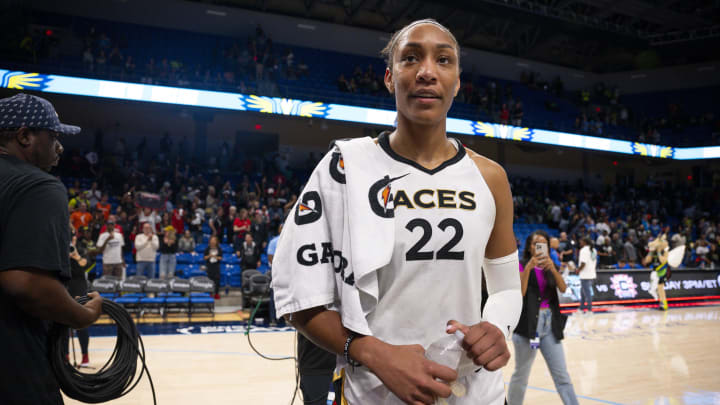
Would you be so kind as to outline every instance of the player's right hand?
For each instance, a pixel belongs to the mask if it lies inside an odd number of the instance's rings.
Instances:
[[[457,371],[429,360],[424,356],[425,350],[421,345],[395,345],[385,344],[376,364],[372,370],[390,391],[407,404],[416,405],[426,404],[433,405],[436,397],[448,398],[451,394],[451,390],[448,384],[442,381],[450,382],[457,379]]]
[[[93,291],[88,293],[87,296],[91,299],[83,306],[90,312],[90,324],[94,323],[98,319],[102,313],[102,303],[103,299],[98,292]]]

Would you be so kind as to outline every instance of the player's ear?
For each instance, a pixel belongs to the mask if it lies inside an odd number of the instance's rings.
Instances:
[[[390,94],[394,94],[394,83],[391,68],[387,67],[385,72],[384,79],[384,83]]]

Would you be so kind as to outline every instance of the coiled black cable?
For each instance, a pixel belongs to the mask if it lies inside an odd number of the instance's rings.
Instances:
[[[68,337],[68,326],[56,324],[50,329],[49,344],[49,353],[51,366],[61,389],[70,398],[87,403],[102,403],[122,397],[134,389],[140,381],[144,373],[147,373],[153,397],[153,404],[157,404],[154,385],[145,361],[145,352],[143,342],[130,314],[121,306],[109,300],[102,300],[102,312],[108,315],[116,324],[118,333],[116,343],[112,354],[106,363],[98,372],[91,374],[81,372],[68,363],[65,356],[67,341],[64,337]],[[76,298],[79,303],[84,305],[91,299],[86,296]],[[139,375],[136,380],[138,356],[143,364]]]

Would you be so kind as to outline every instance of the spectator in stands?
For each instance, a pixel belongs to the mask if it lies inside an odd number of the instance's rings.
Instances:
[[[605,268],[609,268],[613,266],[617,261],[613,249],[610,238],[604,237],[604,243],[597,249],[598,261],[598,266]]]
[[[624,249],[624,255],[623,257],[631,264],[636,263],[638,259],[637,251],[635,247],[630,238],[628,238],[624,243],[623,247]]]
[[[204,259],[206,263],[206,271],[209,278],[214,281],[215,285],[214,298],[219,300],[220,272],[220,264],[222,260],[222,251],[219,245],[219,241],[217,236],[212,236],[209,241],[208,246],[205,250],[204,255]]]
[[[574,241],[569,240],[566,232],[561,232],[558,244],[558,249],[562,266],[561,271],[564,271],[567,266],[568,262],[572,261],[574,257],[574,252],[573,248],[574,244]]]
[[[618,260],[618,262],[612,267],[620,270],[631,269],[631,266],[622,258]]]
[[[178,247],[179,251],[186,253],[193,253],[196,247],[196,242],[188,228],[179,240]]]
[[[506,104],[502,104],[502,105],[499,116],[500,123],[504,125],[508,125],[509,123],[510,113]]]
[[[155,278],[155,267],[156,255],[159,248],[159,240],[152,227],[149,223],[142,223],[142,233],[136,236],[134,241],[136,253],[137,274],[146,276],[149,278]]]
[[[580,306],[578,312],[587,312],[592,313],[592,307],[593,283],[596,277],[597,255],[597,251],[593,245],[592,241],[589,237],[581,238],[580,245],[581,247],[578,260],[579,262],[577,269],[581,282],[581,297]]]
[[[251,222],[248,216],[248,209],[242,208],[239,212],[239,216],[234,219],[233,225],[233,229],[235,236],[232,240],[234,244],[236,240],[243,241],[246,233],[250,230],[251,226]]]
[[[337,82],[337,86],[339,91],[344,92],[350,92],[350,85],[346,78],[345,78],[344,74],[341,74],[338,79]]]
[[[521,101],[517,101],[513,109],[512,114],[512,125],[517,126],[522,126],[522,120],[524,115],[523,106]]]
[[[687,242],[687,239],[684,233],[682,225],[678,225],[678,231],[671,238],[671,248],[675,248],[679,246],[685,246]]]
[[[254,240],[258,245],[261,250],[264,250],[267,245],[268,233],[268,228],[267,221],[263,214],[260,210],[257,210],[249,231],[252,235]]]
[[[254,242],[252,234],[248,232],[245,235],[244,241],[240,242],[240,240],[236,239],[237,242],[234,247],[237,256],[241,262],[241,266],[243,270],[256,269],[260,267],[260,247]]]
[[[707,241],[703,239],[697,240],[697,245],[695,249],[696,259],[696,263],[698,267],[702,269],[709,268],[711,264],[711,262],[708,256],[710,252]]]
[[[358,87],[357,82],[355,79],[356,78],[351,78],[349,84],[348,89],[349,87],[349,92],[353,93],[357,92]]]
[[[76,231],[79,227],[89,226],[93,218],[92,214],[87,211],[87,206],[85,202],[80,202],[78,210],[74,212],[70,215],[70,219],[73,227]]]
[[[123,76],[132,77],[134,77],[136,68],[136,65],[131,55],[128,55],[125,61]]]
[[[102,230],[105,226],[105,221],[103,217],[101,212],[95,211],[93,215],[93,218],[88,226],[93,240],[97,240],[102,232]]]
[[[229,192],[223,192],[225,197],[222,205],[224,209],[228,214],[223,220],[223,231],[225,234],[226,241],[231,244],[233,243],[236,233],[234,229],[235,220],[238,217],[237,212],[237,208],[233,205],[231,206],[228,198],[229,196]]]
[[[104,219],[107,220],[111,212],[112,207],[111,206],[108,201],[109,197],[107,193],[103,193],[101,199],[96,205],[96,210],[102,212]]]
[[[559,239],[554,237],[550,238],[550,245],[549,243],[550,249],[550,257],[553,262],[554,266],[555,264],[556,269],[560,270],[561,268],[561,263],[558,251],[560,245],[559,243]]]
[[[301,78],[307,78],[309,75],[309,66],[303,61],[299,61],[298,66],[298,77]]]
[[[189,222],[189,228],[194,238],[196,243],[201,243],[203,239],[202,229],[202,225],[205,220],[205,212],[199,205],[197,201],[193,201],[191,207],[191,218]]]
[[[215,187],[211,185],[212,186],[208,186],[206,199],[205,200],[205,205],[206,209],[210,209],[214,210],[219,207],[218,206],[218,200],[216,196],[216,191]],[[223,215],[220,216],[224,216],[224,213]]]
[[[715,270],[720,268],[720,249],[717,243],[713,243],[709,245],[708,261],[709,259],[709,269]]]
[[[625,260],[624,255],[624,245],[619,232],[613,232],[611,239],[611,244],[613,251],[614,256],[616,262],[622,259]]]
[[[224,234],[223,230],[224,218],[224,212],[222,207],[216,207],[215,214],[209,222],[209,227],[211,228],[213,236],[217,236],[219,238],[223,238]]]
[[[103,271],[103,275],[108,275],[123,278],[124,274],[125,262],[122,253],[122,248],[124,245],[124,239],[122,235],[116,232],[115,227],[115,223],[109,219],[107,223],[107,230],[99,235],[96,245],[98,250],[102,255]]]
[[[160,224],[158,224],[157,228],[158,234],[162,236],[166,233],[171,230],[174,232],[175,231],[172,225],[170,213],[166,212],[163,212],[162,215]]]
[[[507,403],[511,405],[519,405],[523,403],[530,372],[539,347],[551,373],[557,391],[564,405],[577,405],[578,401],[566,366],[564,352],[561,341],[564,337],[563,331],[567,317],[560,312],[558,292],[565,292],[567,285],[550,258],[535,250],[536,244],[543,243],[547,245],[549,237],[544,231],[535,231],[527,237],[520,266],[521,282],[523,296],[523,309],[520,319],[512,337],[515,353],[515,370],[511,378],[508,388]]]
[[[70,248],[70,262],[71,278],[67,285],[68,291],[72,297],[85,296],[88,292],[88,283],[87,272],[91,264],[88,258],[88,252],[83,244],[78,244],[77,233],[75,229],[71,229],[72,233],[72,240]],[[89,334],[87,328],[75,330],[80,344],[82,359],[77,368],[89,367]],[[64,339],[65,343],[63,343],[62,348],[64,353],[69,361],[69,339]]]
[[[138,216],[138,223],[148,223],[154,228],[152,229],[157,229],[157,225],[160,223],[161,219],[156,211],[148,207],[144,207],[142,211]]]
[[[550,226],[553,228],[557,229],[559,226],[562,215],[562,210],[560,206],[557,202],[555,202],[550,209]]]
[[[125,230],[118,224],[117,217],[114,215],[110,215],[106,223],[104,223],[100,229],[100,233],[106,232],[108,228],[109,223],[113,223],[114,225],[115,232],[122,234],[123,234]]]
[[[160,241],[160,246],[159,250],[160,254],[159,271],[159,279],[165,279],[175,276],[176,260],[176,254],[178,251],[178,243],[176,233],[173,227],[167,228]]]
[[[171,223],[177,235],[182,235],[185,230],[185,221],[184,214],[185,216],[185,211],[178,202],[178,205],[172,210],[171,219]]]

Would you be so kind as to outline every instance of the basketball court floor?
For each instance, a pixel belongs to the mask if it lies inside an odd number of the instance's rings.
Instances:
[[[662,405],[669,404],[720,405],[720,306],[673,308],[667,312],[652,310],[626,310],[588,315],[572,315],[568,321],[564,343],[569,372],[582,405],[612,404],[635,405]],[[218,405],[227,404],[290,404],[295,386],[294,360],[269,361],[260,357],[249,347],[244,327],[237,325],[180,327],[168,334],[144,336],[148,364],[153,378],[159,405],[197,404]],[[249,334],[254,346],[265,355],[272,357],[293,356],[295,333],[288,328],[269,328],[257,327]],[[538,356],[533,367],[524,404],[561,404],[542,356]],[[92,337],[90,343],[91,366],[100,367],[114,348],[114,338]],[[148,381],[145,377],[135,390],[126,396],[108,403],[116,405],[140,405],[153,404]],[[514,367],[513,360],[503,371],[505,383],[509,381]],[[66,398],[66,404],[81,404]],[[303,404],[298,397],[291,404]]]

